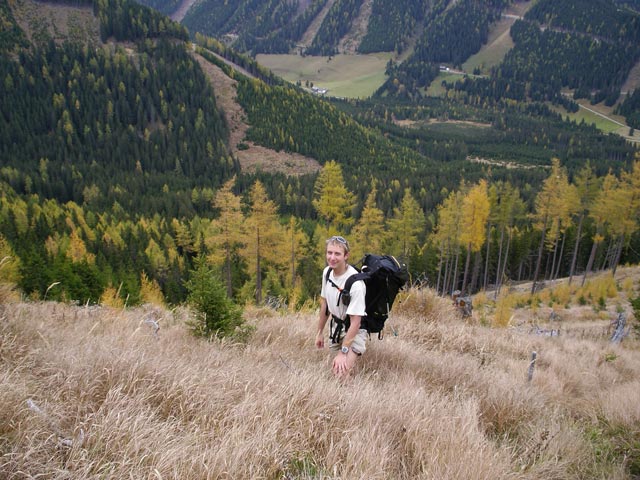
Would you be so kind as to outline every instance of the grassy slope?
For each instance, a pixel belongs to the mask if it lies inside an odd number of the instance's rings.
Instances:
[[[640,468],[638,440],[640,347],[632,337],[616,348],[603,335],[610,320],[601,316],[560,320],[569,332],[557,338],[529,334],[524,322],[519,328],[497,329],[459,321],[449,302],[426,290],[412,290],[399,304],[390,323],[397,336],[389,334],[382,342],[373,338],[353,380],[343,385],[329,374],[330,353],[313,348],[316,313],[278,314],[270,310],[246,311],[246,317],[258,329],[246,346],[225,342],[207,342],[190,337],[183,326],[188,314],[184,310],[83,308],[47,303],[3,305],[0,326],[0,450],[4,474],[75,479],[100,478],[356,478],[379,479],[426,478],[449,479],[628,478],[623,460]],[[531,351],[539,352],[532,383],[526,381]],[[156,338],[145,320],[156,318],[162,326]]]
[[[303,87],[308,80],[320,88],[329,89],[329,95],[337,97],[356,98],[365,98],[369,96],[384,83],[386,78],[384,72],[391,55],[382,53],[369,55],[338,55],[331,57],[319,57],[292,55],[257,55],[257,61],[271,70],[276,74],[293,83],[301,80]]]

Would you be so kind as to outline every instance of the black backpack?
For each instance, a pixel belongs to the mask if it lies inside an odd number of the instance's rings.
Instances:
[[[354,267],[359,273],[353,275],[347,279],[344,286],[339,295],[339,300],[348,307],[350,300],[350,289],[355,281],[364,280],[366,287],[365,303],[367,315],[362,318],[361,327],[366,329],[370,333],[378,333],[378,337],[382,339],[382,331],[398,292],[403,288],[409,279],[408,269],[404,263],[400,263],[396,258],[390,255],[382,255],[366,254],[361,261],[361,268]],[[331,320],[338,322],[338,328],[334,329],[333,341],[338,343],[342,328],[346,331],[350,324],[349,316],[343,321],[335,317]],[[329,279],[330,269],[326,273],[325,282],[330,282],[334,287],[339,288]]]

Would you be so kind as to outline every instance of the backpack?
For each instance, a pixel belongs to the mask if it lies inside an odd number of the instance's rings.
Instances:
[[[402,289],[409,279],[408,269],[404,263],[400,263],[396,258],[390,255],[382,255],[366,254],[359,263],[363,266],[359,269],[354,266],[358,272],[347,279],[339,297],[345,306],[349,306],[351,285],[356,281],[363,280],[366,286],[365,304],[367,315],[362,318],[361,327],[366,329],[370,333],[378,333],[378,338],[382,340],[382,331],[398,292]],[[331,340],[337,343],[343,326],[345,331],[349,328],[350,323],[349,316],[343,321],[334,317],[332,320],[338,322],[338,326],[335,330]],[[335,288],[339,288],[329,279],[330,269],[326,273],[325,282],[331,282]]]

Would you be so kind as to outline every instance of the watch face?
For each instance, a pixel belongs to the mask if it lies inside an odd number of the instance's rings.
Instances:
[[[344,345],[341,349],[342,353],[347,354],[349,350],[349,348],[345,346]]]

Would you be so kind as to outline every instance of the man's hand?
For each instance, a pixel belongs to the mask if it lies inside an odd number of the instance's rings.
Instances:
[[[337,376],[341,377],[345,377],[350,371],[353,367],[355,363],[357,356],[354,352],[350,350],[348,354],[339,353],[334,357],[332,369],[333,373]]]
[[[321,331],[319,331],[316,337],[315,344],[318,349],[320,349],[324,348],[324,337],[322,332]]]

